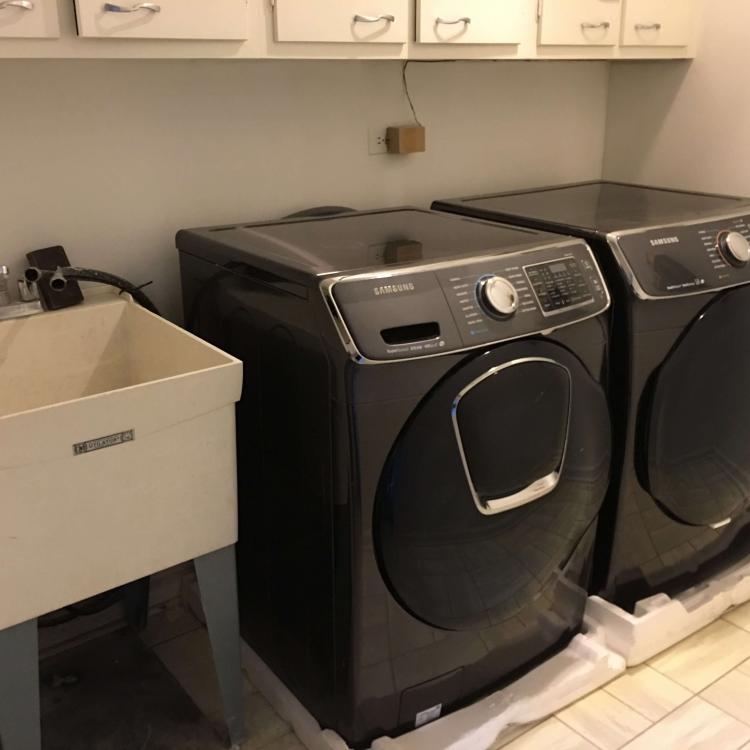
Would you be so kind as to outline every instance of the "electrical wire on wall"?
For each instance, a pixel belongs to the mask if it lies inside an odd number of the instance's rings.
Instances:
[[[408,102],[415,122],[418,126],[422,127],[422,123],[419,119],[410,93],[407,75],[407,71],[410,61],[406,60],[403,64],[402,69],[402,79],[404,92]]]
[[[412,97],[408,81],[407,70],[411,63],[418,63],[423,65],[438,64],[456,64],[460,62],[466,62],[453,59],[435,59],[433,60],[405,60],[402,66],[402,81],[404,94],[410,107],[415,124],[422,127],[423,125],[418,116]]]

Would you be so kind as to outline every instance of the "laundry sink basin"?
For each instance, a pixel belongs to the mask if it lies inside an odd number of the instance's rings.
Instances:
[[[0,630],[235,542],[237,534],[234,405],[241,393],[242,363],[135,304],[131,299],[101,292],[78,307],[0,323]]]

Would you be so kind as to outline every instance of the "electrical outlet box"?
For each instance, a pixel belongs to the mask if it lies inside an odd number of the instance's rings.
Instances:
[[[424,127],[420,126],[387,127],[386,135],[387,147],[388,153],[395,154],[421,153],[426,151],[426,131]]]
[[[368,153],[371,155],[388,154],[388,149],[387,132],[385,128],[370,128],[368,131]]]

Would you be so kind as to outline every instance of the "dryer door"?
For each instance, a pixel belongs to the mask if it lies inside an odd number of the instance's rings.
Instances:
[[[696,526],[719,526],[725,524],[747,507],[750,496],[750,317],[750,287],[742,287],[719,296],[701,313],[671,352],[653,380],[650,398],[642,408],[640,439],[645,451],[642,480],[648,492],[677,520]]]
[[[607,488],[610,456],[610,424],[604,393],[579,360],[563,347],[537,340],[501,346],[473,359],[452,372],[425,397],[400,434],[382,474],[374,514],[375,540],[381,571],[395,598],[414,616],[435,627],[456,630],[489,627],[508,620],[541,596],[551,598],[566,565],[596,517]]]

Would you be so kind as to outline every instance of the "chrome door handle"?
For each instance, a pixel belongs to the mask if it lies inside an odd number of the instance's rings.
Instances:
[[[530,503],[552,492],[558,485],[560,478],[560,471],[554,471],[544,477],[532,483],[525,488],[517,492],[507,496],[490,500],[485,502],[486,514],[495,514],[504,512]]]
[[[650,30],[654,30],[658,31],[662,29],[662,24],[658,23],[644,24],[639,23],[635,25],[635,29],[638,31]]]
[[[12,7],[20,8],[27,11],[30,11],[34,9],[34,3],[30,0],[0,0],[0,10],[5,8]]]
[[[436,20],[436,24],[454,25],[463,23],[463,24],[467,25],[471,24],[471,17],[464,17],[453,20],[443,19],[445,18],[437,17]]]
[[[129,6],[119,5],[111,3],[104,3],[104,12],[127,13],[136,12],[142,10],[146,10],[156,14],[162,10],[160,5],[148,2],[142,2]]]
[[[596,29],[604,29],[606,30],[610,28],[611,23],[607,21],[598,23],[593,23],[585,22],[581,23],[581,27],[583,30]]]
[[[470,493],[479,512],[487,516],[498,514],[514,509],[538,500],[555,490],[560,480],[567,453],[570,432],[572,376],[568,368],[556,361],[545,357],[529,357],[512,361],[490,369],[463,388],[454,400],[451,409],[451,417],[459,454],[464,470]],[[466,454],[459,424],[458,411],[461,399],[476,386],[488,378],[510,368],[530,363],[542,363],[559,367],[566,373],[568,385],[568,400],[564,443],[557,467],[547,475],[534,481],[523,489],[509,495],[490,499],[485,499],[480,496],[474,481]]]
[[[353,17],[354,22],[369,23],[377,23],[383,21],[390,23],[395,22],[395,15],[388,14],[377,16],[367,16],[358,14]]]

